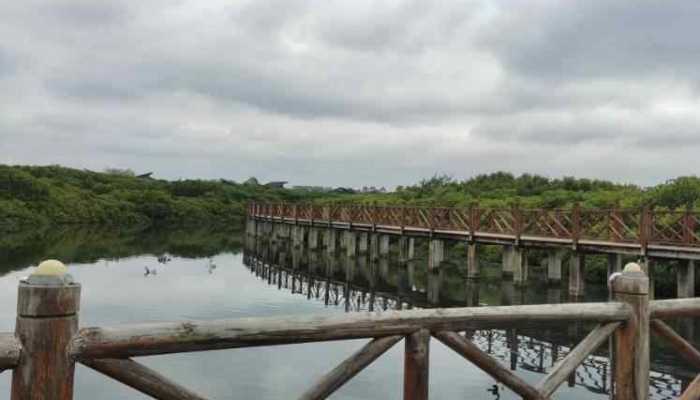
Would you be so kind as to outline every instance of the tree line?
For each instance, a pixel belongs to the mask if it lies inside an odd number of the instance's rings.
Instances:
[[[228,180],[200,180],[190,179],[170,181],[135,175],[128,170],[88,171],[55,166],[16,166],[0,165],[0,231],[11,231],[57,224],[97,225],[118,227],[230,225],[241,224],[245,216],[245,206],[249,201],[269,202],[372,203],[435,206],[467,206],[475,204],[485,207],[561,208],[579,204],[583,207],[600,208],[612,207],[635,208],[644,206],[672,209],[700,206],[700,179],[694,176],[676,178],[651,187],[616,183],[610,181],[568,177],[554,179],[532,174],[515,175],[505,172],[478,175],[464,180],[456,180],[446,175],[436,175],[409,186],[401,186],[387,193],[360,193],[316,191],[276,188],[258,184],[255,179],[240,183]]]

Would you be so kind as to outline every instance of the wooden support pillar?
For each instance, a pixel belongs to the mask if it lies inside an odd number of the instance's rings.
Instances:
[[[256,234],[256,220],[252,218],[247,218],[246,225],[246,232],[248,235],[255,236]]]
[[[335,253],[336,249],[337,236],[337,232],[336,230],[332,228],[327,228],[325,234],[325,241],[326,251],[329,253]]]
[[[346,231],[345,234],[345,242],[346,253],[348,257],[350,257],[354,258],[356,255],[357,246],[356,245],[356,233],[351,231]]]
[[[694,260],[679,260],[676,267],[677,283],[677,298],[684,298],[695,297],[695,267]]]
[[[294,247],[298,248],[302,247],[304,242],[305,230],[303,226],[294,226],[293,229],[294,233],[293,234],[293,243]]]
[[[611,274],[622,271],[623,254],[608,254],[608,260],[607,276],[608,278]],[[607,283],[607,277],[606,280]]]
[[[422,329],[412,334],[405,337],[404,376],[404,387],[403,400],[428,400],[429,370],[429,353],[430,331]]]
[[[547,260],[547,281],[549,284],[556,285],[560,283],[562,278],[562,261],[564,254],[564,250],[554,250],[549,253]]]
[[[308,241],[308,247],[310,250],[314,250],[318,248],[318,236],[319,231],[318,228],[312,227],[309,228]]]
[[[569,294],[574,297],[580,297],[584,295],[585,291],[585,255],[582,253],[574,252],[571,257],[569,268]]]
[[[465,305],[468,307],[478,307],[480,303],[480,298],[479,293],[480,285],[478,281],[471,280],[467,280],[465,284]]]
[[[390,252],[390,235],[380,235],[380,257],[388,257]]]
[[[370,259],[375,260],[379,258],[379,235],[375,233],[371,233],[369,239],[369,249]]]
[[[335,267],[337,263],[337,261],[334,255],[327,254],[325,257],[325,264],[326,266],[325,271],[325,275],[328,277],[332,277],[335,273]]]
[[[478,259],[477,244],[475,243],[467,243],[467,279],[478,279],[480,276],[480,271]]]
[[[501,280],[501,294],[500,305],[504,306],[517,304],[517,299],[516,301],[514,282],[507,280]]]
[[[65,274],[65,267],[57,261],[48,261],[41,264],[34,274],[25,281],[20,282],[18,292],[17,316],[15,334],[22,344],[22,356],[12,375],[11,400],[73,400],[74,361],[70,355],[68,347],[78,328],[78,316],[80,300],[80,285],[70,282],[69,275]],[[46,274],[49,269],[57,271],[58,275]]]
[[[382,278],[385,283],[389,283],[389,274],[390,276],[389,269],[389,260],[386,258],[379,258],[377,261],[379,272],[379,276]]]
[[[409,238],[405,236],[401,236],[398,243],[399,247],[399,262],[403,264],[414,258],[414,238]]]
[[[513,271],[513,278],[515,285],[519,286],[526,285],[528,280],[529,270],[529,266],[527,260],[527,254],[525,249],[520,247],[514,247],[512,250],[512,254],[510,258],[512,271]]]
[[[445,258],[445,246],[443,240],[435,239],[431,239],[429,245],[428,269],[430,270],[438,268]]]
[[[369,234],[366,232],[362,232],[360,233],[359,233],[357,238],[358,246],[358,252],[361,254],[367,254],[368,250],[369,240]]]
[[[648,400],[649,382],[649,366],[650,362],[649,351],[649,280],[638,264],[628,264],[621,275],[616,277],[611,284],[612,292],[612,298],[617,301],[628,303],[634,311],[634,317],[615,332],[614,348],[615,382],[615,400]]]
[[[562,299],[561,298],[562,296],[560,287],[557,286],[547,287],[547,304],[557,304],[561,303]]]
[[[513,263],[512,259],[514,250],[514,246],[506,245],[508,246],[503,246],[502,253],[502,276],[505,278],[509,278],[513,276]]]
[[[432,305],[440,305],[440,293],[443,281],[443,269],[434,269],[427,272],[427,298],[428,302]]]
[[[345,268],[346,276],[346,282],[351,282],[354,280],[357,260],[354,257],[348,256],[344,257],[343,258],[343,263]]]

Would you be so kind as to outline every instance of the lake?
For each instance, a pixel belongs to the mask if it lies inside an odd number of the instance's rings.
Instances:
[[[477,283],[466,281],[462,262],[447,263],[438,273],[427,273],[426,261],[420,258],[408,266],[397,265],[396,257],[372,261],[363,256],[352,259],[328,256],[323,252],[298,251],[284,245],[272,245],[246,237],[237,231],[177,230],[151,230],[143,232],[69,228],[44,232],[21,232],[0,238],[0,331],[13,331],[18,283],[41,259],[56,258],[66,262],[73,277],[82,284],[81,326],[153,321],[327,314],[395,309],[568,302],[566,287],[547,287],[534,269],[532,282],[523,290],[497,277],[498,265],[483,265],[486,277]],[[210,399],[294,399],[326,372],[363,345],[366,339],[340,342],[277,346],[139,358],[142,363]],[[521,326],[506,330],[481,330],[465,333],[482,349],[492,354],[529,383],[541,380],[555,358],[560,358],[593,328],[580,324],[536,326]],[[441,344],[432,339],[430,353],[430,393],[432,399],[517,399],[512,392],[495,384],[493,379]],[[402,395],[403,346],[400,342],[331,397],[338,399],[400,399]],[[652,399],[676,398],[696,373],[658,340],[652,337]],[[602,346],[555,395],[562,399],[605,399],[611,382],[606,346]],[[76,369],[75,399],[145,399],[139,393],[80,365]],[[585,301],[604,301],[608,295],[604,285],[588,284]],[[673,325],[696,344],[700,343],[693,321],[678,321]],[[9,394],[10,372],[0,373],[0,392]]]

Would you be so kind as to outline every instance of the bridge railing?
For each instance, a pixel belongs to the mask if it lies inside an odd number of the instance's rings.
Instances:
[[[40,270],[19,285],[17,325],[14,334],[0,335],[0,369],[13,369],[11,399],[16,400],[68,400],[73,398],[73,379],[75,363],[79,362],[105,375],[157,399],[204,399],[198,395],[134,360],[135,357],[200,351],[367,338],[368,343],[320,379],[301,395],[301,399],[325,399],[397,343],[404,340],[404,399],[428,399],[429,350],[431,337],[443,343],[525,399],[548,399],[593,351],[614,334],[615,400],[646,399],[649,387],[649,328],[667,340],[691,362],[700,367],[700,354],[660,319],[700,315],[700,299],[665,300],[649,303],[648,279],[637,265],[633,264],[611,282],[612,301],[605,303],[583,303],[413,310],[347,314],[336,316],[300,316],[277,318],[250,318],[204,321],[185,321],[78,328],[81,287],[59,273]],[[516,375],[458,332],[468,330],[540,322],[598,322],[597,326],[535,386]],[[682,399],[688,399],[700,390],[697,378]]]
[[[690,210],[686,211],[638,209],[588,209],[577,206],[570,209],[524,209],[518,208],[440,207],[355,205],[269,204],[251,203],[248,212],[251,216],[322,223],[337,223],[408,228],[430,231],[438,230],[467,232],[471,234],[500,235],[517,238],[526,237],[548,238],[573,242],[585,241],[627,244],[636,244],[645,249],[649,245],[700,247],[700,213]]]

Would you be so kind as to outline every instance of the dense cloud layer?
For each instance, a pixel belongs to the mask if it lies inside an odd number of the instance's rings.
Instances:
[[[460,177],[496,170],[601,177],[647,184],[677,175],[695,173],[700,142],[700,78],[699,3],[686,1],[618,1],[614,2],[473,0],[431,2],[421,1],[317,1],[295,0],[140,2],[120,1],[56,0],[0,3],[0,163],[55,163],[100,170],[106,167],[128,167],[166,177],[207,177],[285,179],[298,184],[358,185],[401,185],[440,171]]]

